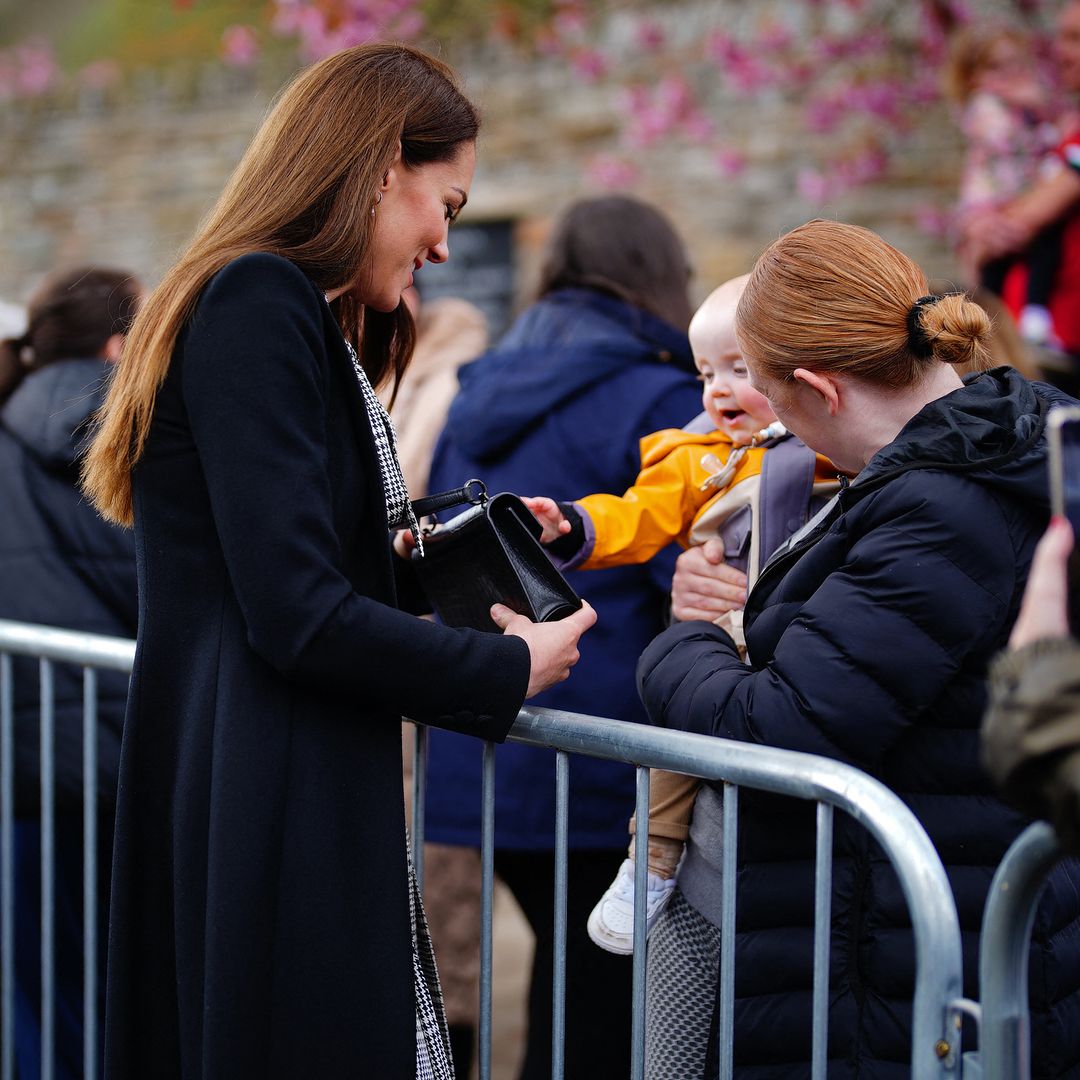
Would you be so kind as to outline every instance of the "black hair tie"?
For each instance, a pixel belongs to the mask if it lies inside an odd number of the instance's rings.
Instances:
[[[921,322],[921,311],[924,306],[935,303],[944,298],[938,294],[930,294],[918,298],[907,313],[906,322],[909,347],[916,357],[923,359],[929,358],[933,353],[933,345],[926,331]]]

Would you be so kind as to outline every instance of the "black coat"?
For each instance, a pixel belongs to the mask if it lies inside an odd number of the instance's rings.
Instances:
[[[106,1041],[109,1080],[372,1076],[392,1080],[414,1076],[415,1032],[401,768],[401,715],[489,738],[503,739],[523,700],[530,662],[522,639],[448,629],[397,610],[395,575],[410,573],[392,554],[374,442],[345,344],[322,294],[294,265],[279,257],[253,253],[228,264],[208,285],[178,343],[157,400],[147,448],[134,473],[140,628],[122,755],[115,852]]]
[[[926,828],[948,871],[963,933],[966,995],[976,996],[979,925],[992,872],[1025,821],[997,798],[979,763],[979,735],[988,660],[1004,645],[1017,612],[1034,546],[1048,519],[1044,424],[1047,404],[1064,396],[998,368],[924,408],[849,486],[826,521],[765,568],[749,598],[745,619],[751,667],[743,665],[729,637],[712,625],[695,622],[672,627],[649,647],[638,666],[641,692],[655,724],[818,754],[853,764],[879,778],[903,798]],[[809,1056],[812,971],[813,807],[746,792],[740,815],[735,1062],[744,1076],[806,1075]],[[830,1008],[830,1076],[901,1076],[909,1057],[913,954],[910,925],[896,877],[869,835],[842,814],[837,823]],[[1037,1074],[1062,1078],[1080,1063],[1080,936],[1080,876],[1074,863],[1057,870],[1037,918],[1031,968]]]
[[[92,414],[100,405],[108,364],[95,358],[57,361],[28,375],[0,409],[0,618],[133,638],[137,615],[134,542],[130,532],[105,523],[79,492],[76,460]],[[82,811],[83,670],[73,665],[54,665],[56,804],[60,812]],[[36,660],[16,658],[14,696],[16,735],[16,811],[21,818],[39,815],[39,674]],[[98,802],[103,813],[110,816],[115,798],[127,678],[123,673],[102,672],[98,676]]]

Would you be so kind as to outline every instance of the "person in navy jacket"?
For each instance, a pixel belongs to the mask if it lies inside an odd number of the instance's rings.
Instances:
[[[998,799],[980,764],[979,737],[988,663],[1009,637],[1035,546],[1048,518],[1045,421],[1049,406],[1068,398],[1005,367],[960,379],[950,365],[983,358],[989,326],[985,313],[962,295],[928,296],[925,276],[911,261],[866,229],[815,220],[785,235],[760,256],[738,310],[737,331],[753,380],[786,426],[852,478],[831,504],[773,556],[748,598],[744,619],[750,664],[743,663],[731,639],[714,624],[693,621],[675,625],[656,639],[639,660],[639,689],[654,724],[817,754],[855,765],[884,781],[910,805],[936,845],[954,889],[963,937],[966,994],[976,996],[980,920],[993,868],[1026,822]],[[734,1062],[738,1076],[761,1078],[808,1074],[811,1022],[813,853],[812,806],[747,792],[740,809]],[[830,1077],[908,1075],[913,959],[910,923],[896,877],[866,831],[844,819],[836,834],[828,1058]],[[1080,872],[1066,862],[1052,876],[1036,922],[1031,961],[1035,1075],[1062,1078],[1080,1068],[1080,943]],[[717,941],[708,909],[719,858],[719,793],[698,804],[677,896],[653,932],[649,974],[676,988],[696,943]],[[685,1036],[687,1014],[669,1001],[667,1025],[650,1020],[650,1060],[663,1060],[665,1040]],[[716,1074],[715,1042],[704,1027],[699,1076]]]
[[[130,638],[136,634],[137,616],[135,549],[130,533],[100,519],[78,488],[78,463],[94,412],[101,406],[107,377],[142,294],[141,283],[127,271],[85,266],[50,274],[30,299],[26,332],[0,343],[0,618]],[[83,881],[84,731],[82,670],[74,665],[56,664],[53,691],[55,932],[56,984],[54,1067],[58,1080],[83,1076]],[[37,1076],[41,1067],[41,906],[40,673],[37,659],[14,657],[16,950],[16,1057],[20,1075]],[[101,671],[97,673],[96,720],[96,865],[99,1016],[104,1002],[108,890],[121,737],[128,681],[124,673]]]
[[[690,321],[689,262],[684,246],[662,213],[625,195],[576,202],[561,215],[550,238],[537,298],[492,350],[460,371],[461,387],[435,451],[429,487],[432,492],[458,486],[471,477],[482,478],[489,490],[572,498],[584,491],[623,492],[638,474],[641,437],[666,427],[681,427],[701,410],[686,330]],[[634,774],[628,765],[583,757],[574,760],[570,773],[566,1075],[623,1078],[630,1068],[630,963],[597,950],[584,932],[588,914],[625,856],[625,820],[633,808]],[[538,938],[530,994],[530,1024],[522,1078],[548,1077],[551,1071],[550,1001],[554,875],[554,752],[513,744],[497,749],[496,869],[522,905]],[[584,641],[574,677],[537,698],[538,706],[644,721],[632,676],[638,653],[665,623],[674,552],[668,550],[646,565],[567,575],[573,587],[597,609],[598,623]],[[479,846],[480,752],[474,742],[434,731],[430,744],[427,838],[443,843]]]

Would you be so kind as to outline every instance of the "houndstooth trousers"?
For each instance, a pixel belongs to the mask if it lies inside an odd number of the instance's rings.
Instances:
[[[720,930],[688,903],[676,886],[670,901],[649,936],[647,963],[646,1020],[646,1080],[701,1080],[704,1074],[709,1035],[715,1006],[720,949]]]

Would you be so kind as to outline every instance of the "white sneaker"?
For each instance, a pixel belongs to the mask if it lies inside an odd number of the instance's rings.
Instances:
[[[635,862],[628,857],[622,863],[614,880],[600,899],[588,918],[587,929],[591,940],[600,947],[610,952],[624,955],[633,953],[634,878]],[[651,872],[647,872],[646,936],[670,899],[675,885],[675,878],[665,879]]]

